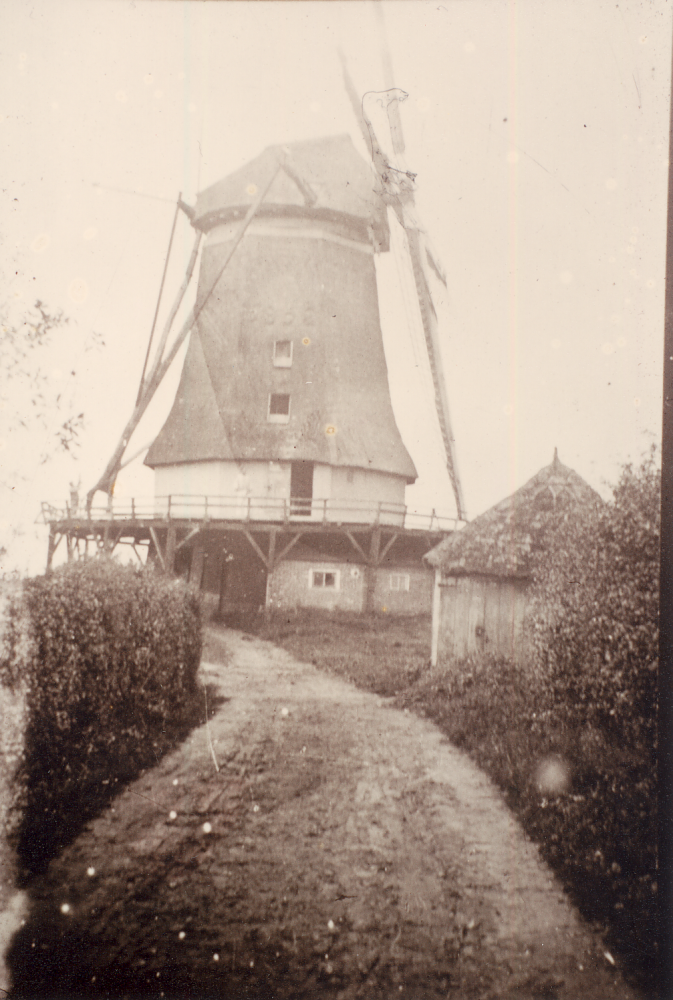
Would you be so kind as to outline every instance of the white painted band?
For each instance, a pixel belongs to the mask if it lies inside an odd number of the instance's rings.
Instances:
[[[317,240],[324,240],[335,244],[355,249],[367,254],[373,255],[374,249],[371,244],[349,239],[327,229],[314,226],[306,226],[305,222],[292,226],[292,220],[284,219],[275,224],[269,220],[253,220],[248,228],[247,233],[260,236],[280,238],[301,238]],[[206,247],[210,246],[234,241],[233,240],[241,223],[224,223],[213,228],[206,237]]]

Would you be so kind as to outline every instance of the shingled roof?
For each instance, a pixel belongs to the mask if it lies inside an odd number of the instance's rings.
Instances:
[[[560,463],[556,449],[552,463],[541,470],[514,494],[500,502],[473,521],[462,530],[451,535],[426,554],[425,559],[429,565],[450,576],[474,574],[507,577],[528,577],[531,571],[531,556],[544,545],[545,536],[554,512],[562,508],[595,506],[602,503],[600,496],[574,471]]]
[[[289,215],[319,219],[348,221],[359,233],[362,239],[369,241],[367,230],[371,227],[382,250],[387,250],[389,238],[386,207],[381,197],[380,186],[369,164],[357,152],[349,135],[342,134],[269,147],[247,164],[197,195],[193,223],[194,227],[206,231],[223,222],[242,217],[271,178],[279,163],[287,164],[278,174],[258,211],[258,218]]]

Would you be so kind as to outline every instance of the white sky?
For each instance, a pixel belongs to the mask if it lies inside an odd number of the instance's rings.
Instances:
[[[401,108],[409,168],[417,174],[419,212],[448,274],[448,291],[437,299],[459,468],[470,518],[504,497],[550,461],[554,450],[598,490],[660,435],[671,15],[667,1],[540,0],[397,0],[384,8],[396,83],[411,95]],[[83,334],[94,328],[106,341],[104,352],[81,355],[67,335],[54,371],[76,367],[88,424],[76,466],[59,460],[39,468],[26,448],[12,498],[1,496],[0,518],[33,521],[41,499],[63,502],[70,479],[81,478],[84,493],[101,473],[133,405],[155,304],[176,194],[193,203],[196,192],[253,158],[267,145],[348,131],[365,153],[342,82],[336,45],[342,44],[358,91],[383,89],[379,26],[370,2],[109,2],[4,0],[0,5],[0,151],[3,167],[0,213],[1,271],[14,280],[9,291],[66,310]],[[435,434],[427,427],[428,393],[408,375],[415,365],[411,338],[413,291],[402,265],[390,257],[380,259],[381,305],[397,419],[422,476],[409,500],[448,511],[453,507]],[[166,415],[179,372],[177,368],[133,442],[151,441]],[[191,246],[192,231],[181,219],[165,302],[172,300]],[[150,496],[153,474],[137,465],[120,476],[118,492]],[[96,188],[96,183],[167,198],[167,203]],[[42,568],[46,546],[41,545],[30,568]]]

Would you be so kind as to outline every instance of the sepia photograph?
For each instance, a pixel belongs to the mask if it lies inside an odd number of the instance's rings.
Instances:
[[[658,727],[662,423],[673,18],[668,0],[30,0],[3,0],[0,20],[0,994],[18,998],[226,998],[230,1000],[665,1000],[669,980],[658,839]]]

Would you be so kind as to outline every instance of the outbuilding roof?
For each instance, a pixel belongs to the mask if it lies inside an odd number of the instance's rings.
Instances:
[[[472,574],[505,577],[528,577],[531,571],[531,555],[542,546],[554,512],[561,508],[594,506],[603,502],[598,494],[575,471],[560,463],[556,449],[552,463],[541,470],[517,491],[478,517],[463,529],[446,538],[424,556],[428,564],[449,576],[468,575]]]

